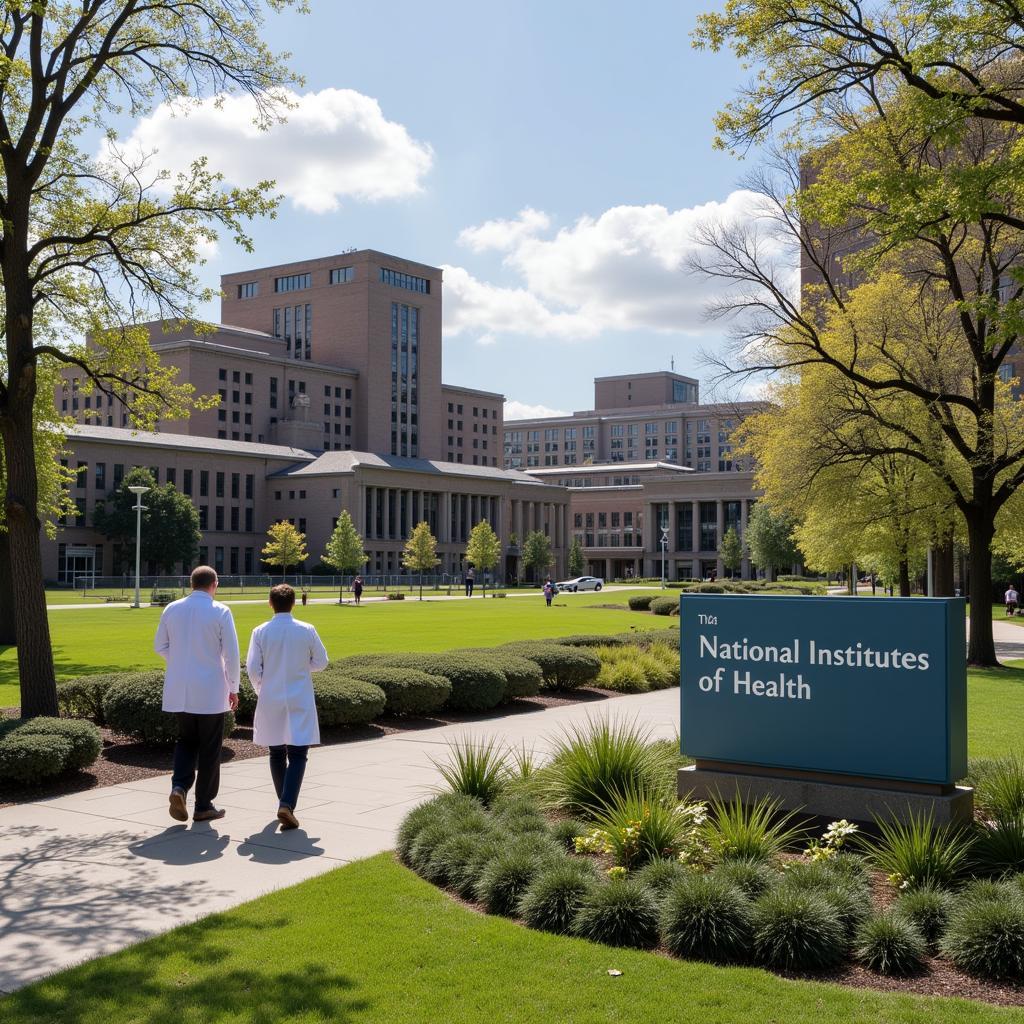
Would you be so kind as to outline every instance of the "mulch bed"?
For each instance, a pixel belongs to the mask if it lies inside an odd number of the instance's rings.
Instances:
[[[154,746],[133,741],[102,727],[103,748],[98,759],[88,770],[52,780],[44,785],[31,787],[0,785],[0,807],[43,800],[107,786],[117,785],[172,772],[173,750],[172,746]],[[441,712],[429,718],[411,718],[387,716],[366,727],[356,728],[339,727],[322,730],[322,746],[328,746],[376,738],[396,733],[410,733],[452,724],[469,724],[518,713],[530,713],[556,706],[585,704],[623,695],[618,692],[582,687],[579,691],[542,695],[513,701],[490,712],[480,713]],[[268,755],[267,748],[252,743],[252,726],[240,725],[223,744],[222,763]],[[0,709],[0,717],[17,717],[18,709]]]

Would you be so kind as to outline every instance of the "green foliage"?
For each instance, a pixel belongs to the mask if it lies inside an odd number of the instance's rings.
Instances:
[[[267,531],[268,542],[261,551],[261,558],[267,565],[280,567],[283,576],[291,566],[298,566],[305,562],[308,557],[308,552],[305,545],[306,535],[299,531],[297,527],[285,520],[274,523]]]
[[[1010,871],[1016,872],[1024,871],[1024,813],[1018,817],[979,823],[975,832],[972,854],[975,867],[979,870],[998,875]]]
[[[549,643],[566,646],[590,648],[595,647],[622,646],[631,642],[628,637],[602,634],[572,634],[564,636],[550,638]]]
[[[91,765],[99,755],[102,745],[100,731],[91,722],[43,717],[21,720],[5,720],[0,723],[0,781],[18,783],[24,785],[37,785],[51,778],[67,773],[84,769]]]
[[[468,863],[475,855],[483,838],[491,834],[485,828],[480,830],[459,831],[435,845],[421,872],[422,876],[433,884],[443,886],[454,886],[462,876]]]
[[[588,817],[598,813],[621,793],[634,789],[652,794],[669,791],[674,787],[672,759],[663,747],[651,746],[648,732],[635,724],[617,723],[602,718],[571,726],[555,744],[551,761],[544,771],[544,793],[548,804]]]
[[[544,680],[540,666],[533,660],[500,649],[486,654],[486,661],[504,675],[506,685],[503,699],[507,701],[515,699],[535,696],[539,693]]]
[[[758,501],[750,512],[745,539],[752,562],[760,568],[771,570],[786,568],[800,560],[800,554],[793,539],[793,532],[796,526],[794,518],[787,513],[773,511],[765,501]]]
[[[639,693],[648,692],[651,688],[642,668],[635,658],[623,658],[609,659],[602,656],[602,667],[595,684],[600,688],[623,693]]]
[[[0,735],[0,742],[7,736],[18,735],[25,736],[29,735],[58,738],[70,744],[70,752],[61,770],[72,771],[82,770],[93,764],[102,749],[101,733],[95,725],[87,721],[42,717],[37,717],[32,719],[16,720],[11,724],[5,723]]]
[[[402,557],[402,565],[410,571],[420,575],[420,598],[422,601],[422,574],[433,570],[441,561],[437,554],[437,540],[431,533],[428,523],[424,521],[416,525],[405,544]]]
[[[408,812],[400,825],[396,842],[396,849],[401,859],[408,864],[411,847],[423,829],[429,825],[441,822],[464,822],[474,823],[482,819],[483,813],[482,805],[474,799],[457,793],[446,793],[437,796],[419,805]]]
[[[594,871],[589,862],[565,858],[551,862],[538,871],[521,896],[517,909],[524,922],[531,928],[561,934],[569,932],[582,902],[597,884]]]
[[[552,823],[550,830],[553,839],[567,850],[573,850],[575,839],[585,834],[588,829],[587,824],[575,818],[564,818]]]
[[[549,689],[574,690],[594,682],[599,674],[601,666],[600,658],[590,651],[549,642],[516,641],[498,649],[513,653],[536,663],[543,674],[544,686]]]
[[[929,886],[924,886],[902,893],[893,908],[895,913],[907,919],[916,927],[930,947],[936,948],[945,931],[954,905],[953,897],[947,891]]]
[[[678,684],[680,667],[678,654],[666,645],[652,644],[643,649],[628,645],[598,647],[595,652],[601,660],[601,670],[597,679],[597,686],[614,691],[632,693],[666,688]]]
[[[57,688],[58,706],[62,717],[90,719],[100,725],[106,724],[103,712],[103,699],[108,687],[131,673],[108,673],[82,677],[58,683]]]
[[[648,611],[652,603],[657,595],[649,594],[632,595],[628,599],[628,605],[631,611]]]
[[[313,691],[320,725],[326,727],[365,725],[377,718],[383,713],[386,703],[385,691],[374,684],[357,679],[322,672],[313,676]]]
[[[605,805],[593,813],[594,825],[605,833],[608,849],[616,864],[628,868],[638,866],[655,859],[676,856],[689,846],[696,835],[699,820],[675,799],[667,794],[663,785],[650,794],[635,783],[627,783],[623,789],[614,793]]]
[[[730,526],[726,531],[722,539],[719,554],[724,567],[731,572],[735,573],[741,568],[744,554],[743,545],[734,526]]]
[[[484,519],[479,521],[472,529],[468,540],[466,552],[466,560],[478,570],[485,572],[493,571],[501,556],[501,543],[499,538],[488,521]]]
[[[534,582],[538,582],[542,576],[549,572],[554,563],[554,559],[550,540],[546,534],[540,531],[532,531],[526,535],[523,545],[521,558],[528,575],[532,575]]]
[[[972,774],[975,787],[975,803],[977,808],[987,816],[998,821],[1008,821],[1024,816],[1024,757],[1016,753],[1010,753],[1000,758],[971,764]]]
[[[358,573],[370,559],[363,548],[363,539],[356,529],[348,509],[342,508],[333,532],[327,542],[323,556],[323,561],[341,573],[346,574]]]
[[[768,863],[760,859],[732,858],[723,861],[714,867],[712,874],[741,890],[751,900],[759,898],[780,880],[780,874]]]
[[[652,893],[639,881],[629,878],[622,878],[595,886],[582,899],[572,926],[573,933],[581,937],[609,945],[650,949],[657,945],[659,938],[658,904]]]
[[[669,951],[678,956],[719,962],[740,961],[747,953],[750,945],[752,912],[750,901],[741,889],[720,876],[693,873],[688,877],[674,884],[666,893],[662,904],[661,925],[663,942]]]
[[[343,674],[375,685],[383,691],[386,699],[385,713],[395,715],[423,716],[431,714],[444,706],[451,694],[451,683],[443,676],[424,672],[416,669],[393,667],[382,665],[354,665],[341,667]]]
[[[731,801],[726,802],[718,798],[711,802],[711,810],[705,826],[705,838],[713,854],[721,860],[739,859],[769,862],[776,858],[786,849],[794,846],[806,836],[805,830],[793,824],[795,820],[795,814],[781,814],[778,802],[767,798],[762,798],[751,804],[745,804],[738,791]]]
[[[479,800],[485,806],[491,804],[502,791],[506,783],[505,757],[493,739],[485,743],[464,739],[449,743],[449,760],[442,762],[431,760],[451,791]]]
[[[941,950],[957,967],[969,973],[994,980],[1018,983],[1024,981],[1024,899],[998,900],[973,899],[958,902],[941,943]]]
[[[927,952],[927,946],[924,938],[913,922],[906,917],[892,912],[886,912],[870,918],[860,925],[856,935],[855,954],[859,962],[869,969],[884,975],[905,976],[920,971]]]
[[[968,869],[971,855],[971,836],[965,831],[959,831],[949,826],[935,827],[930,815],[912,814],[906,822],[895,820],[881,820],[876,822],[880,838],[874,841],[865,840],[865,853],[872,866],[887,875],[894,884],[911,888],[924,887],[951,888]]]
[[[660,901],[675,883],[688,878],[692,875],[694,869],[682,863],[677,859],[654,858],[637,870],[634,876],[640,883],[648,888]]]
[[[585,567],[585,558],[583,548],[578,535],[574,537],[567,556],[567,569],[569,578],[575,578],[583,575]]]
[[[541,869],[553,859],[533,844],[516,842],[511,844],[495,856],[483,867],[475,888],[476,897],[489,913],[513,917],[518,907],[519,901]]]
[[[673,596],[659,596],[653,599],[649,605],[649,610],[656,615],[663,616],[678,615],[679,611],[679,595]]]
[[[106,722],[113,731],[143,743],[170,744],[177,740],[179,729],[176,715],[162,710],[163,686],[163,672],[126,673],[123,678],[108,687],[103,700],[103,711]],[[224,735],[228,737],[234,728],[234,715],[228,711],[225,715]]]
[[[843,960],[847,948],[846,935],[831,905],[818,893],[782,886],[770,890],[755,902],[752,915],[753,948],[756,959],[765,965],[780,970],[816,970],[834,966]]]

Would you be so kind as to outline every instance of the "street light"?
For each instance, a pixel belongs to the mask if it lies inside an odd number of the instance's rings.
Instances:
[[[145,486],[136,485],[128,488],[136,497],[136,503],[133,507],[137,514],[136,545],[135,586],[135,599],[132,607],[140,608],[140,566],[141,544],[141,514],[147,508],[142,503],[142,495],[151,489]]]
[[[669,539],[669,535],[668,526],[663,526],[660,543],[662,554],[662,577],[661,586],[663,590],[666,586],[666,566],[667,550]]]

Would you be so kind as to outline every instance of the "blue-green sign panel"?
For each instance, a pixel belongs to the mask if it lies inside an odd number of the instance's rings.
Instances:
[[[947,784],[965,776],[967,764],[965,603],[963,599],[887,599],[683,594],[680,604],[681,654],[681,749],[691,757],[760,766]]]

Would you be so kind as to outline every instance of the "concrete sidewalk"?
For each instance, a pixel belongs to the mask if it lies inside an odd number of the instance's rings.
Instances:
[[[444,760],[449,742],[470,735],[543,751],[562,728],[599,716],[638,721],[658,737],[673,737],[678,731],[679,690],[673,690],[515,713],[469,725],[445,726],[312,750],[298,812],[302,828],[281,834],[276,828],[276,802],[266,757],[224,764],[218,802],[228,813],[220,822],[178,824],[167,813],[167,775],[0,810],[0,990],[7,992],[69,965],[107,953],[185,922],[230,907],[340,865],[393,847],[396,830],[406,812],[427,796],[439,780],[431,759]]]

